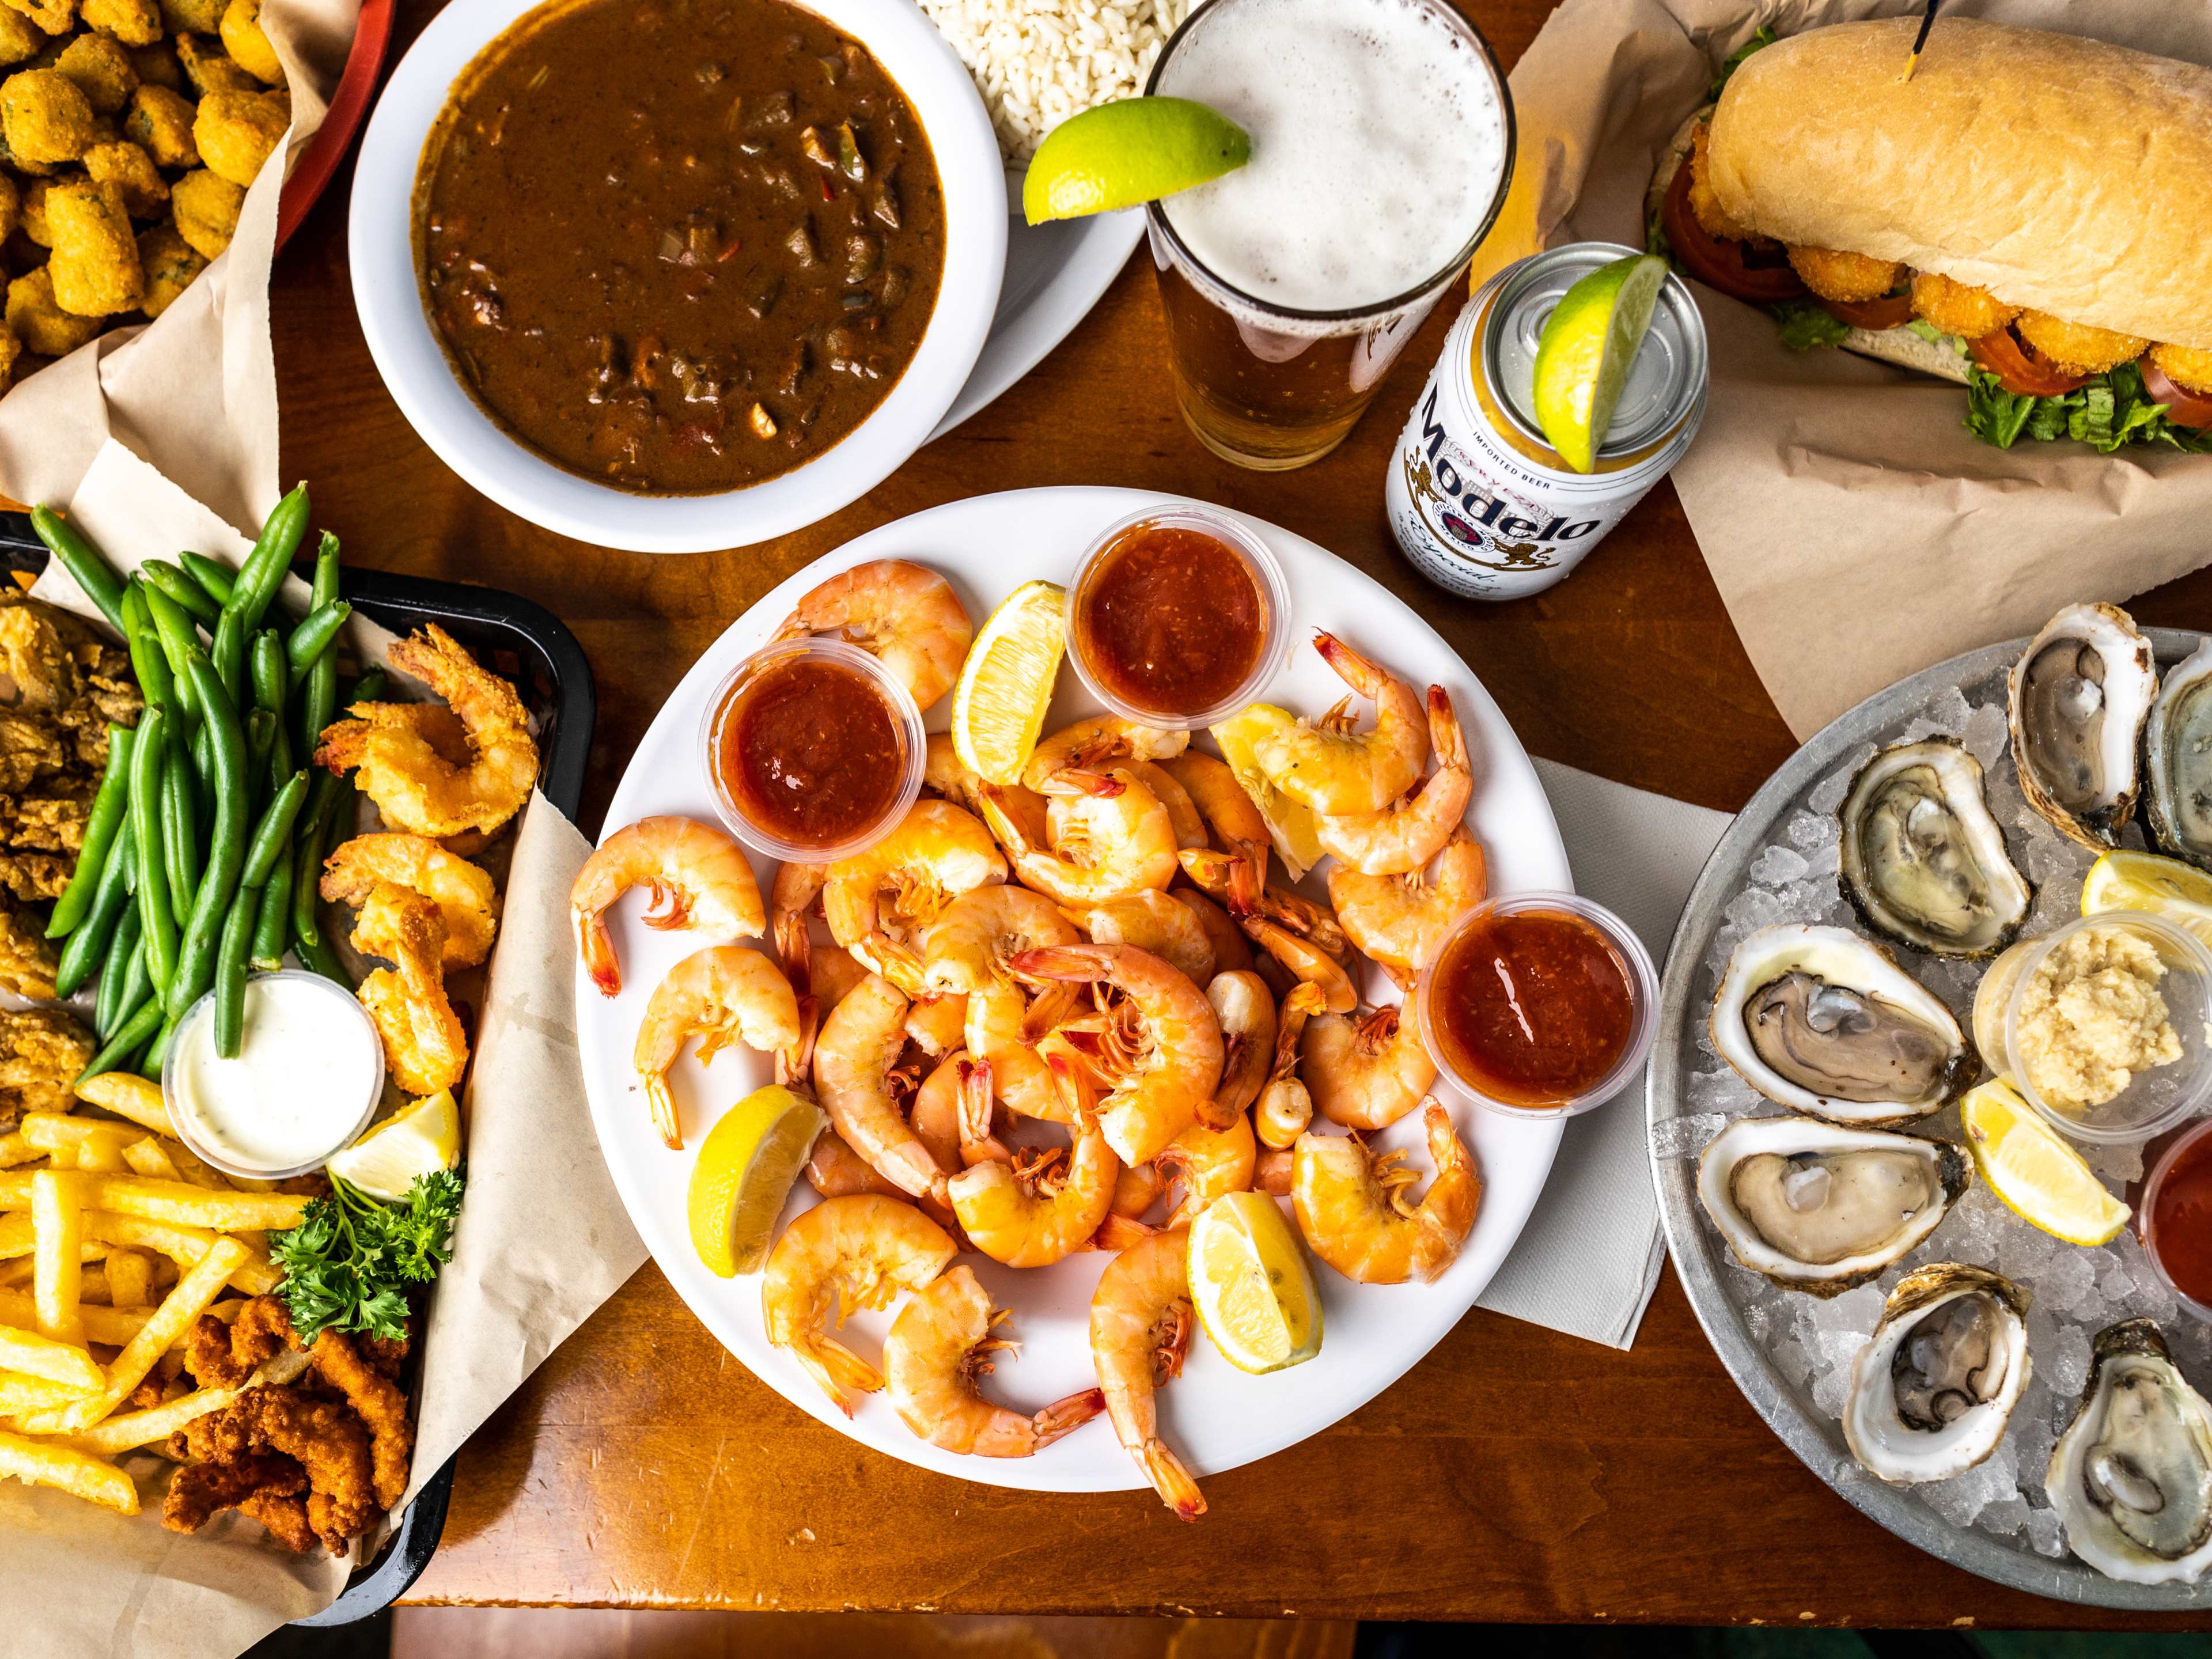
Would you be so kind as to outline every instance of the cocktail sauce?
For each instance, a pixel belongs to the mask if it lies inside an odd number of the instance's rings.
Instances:
[[[1523,910],[1480,917],[1453,938],[1437,963],[1427,990],[1431,1027],[1449,1066],[1472,1090],[1509,1105],[1537,1109],[1565,1104],[1600,1083],[1620,1060],[1632,1037],[1634,1005],[1629,970],[1614,945],[1590,923],[1563,910]]]
[[[1217,536],[1182,525],[1140,522],[1123,532],[1089,565],[1078,591],[1073,638],[1087,670],[1113,697],[1164,720],[1188,719],[1213,708],[1234,694],[1251,673],[1266,644],[1266,601],[1257,580],[1238,552]]]
[[[854,669],[816,657],[797,656],[767,664],[731,690],[714,722],[712,757],[729,801],[740,814],[769,835],[801,848],[829,848],[842,846],[880,822],[895,805],[902,790],[905,763],[897,715],[880,690]]]
[[[2174,1162],[2167,1166],[2146,1219],[2145,1238],[2153,1254],[2177,1289],[2198,1303],[2212,1304],[2212,1136],[2202,1136],[2181,1149]]]

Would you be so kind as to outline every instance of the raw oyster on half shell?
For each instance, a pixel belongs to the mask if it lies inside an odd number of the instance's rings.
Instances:
[[[2110,1577],[2143,1583],[2195,1581],[2212,1565],[2212,1407],[2182,1376],[2156,1322],[2137,1318],[2106,1328],[2094,1339],[2090,1376],[2076,1415],[2055,1447],[2046,1474],[2045,1492],[2065,1526],[2069,1545],[2079,1558]]]
[[[1890,1484],[1911,1485],[1951,1478],[1982,1462],[1996,1449],[2032,1372],[2024,1317],[2031,1297],[2008,1280],[1984,1268],[1960,1263],[1939,1263],[1918,1269],[1901,1279],[1887,1297],[1881,1321],[1854,1362],[1842,1425],[1850,1450],[1863,1468]]]
[[[2209,641],[2170,670],[2153,705],[2143,734],[2145,829],[2158,849],[2212,871],[2212,641]]]
[[[2107,603],[2071,605],[2057,613],[2032,641],[2009,674],[2009,726],[2014,761],[2023,793],[2037,811],[2075,842],[2094,849],[2112,848],[2134,811],[2141,786],[2137,747],[2160,688],[2152,647],[2124,611]]]
[[[1868,927],[1916,950],[1951,957],[1976,957],[1992,954],[2009,942],[2029,913],[2034,891],[2008,857],[2002,832],[1988,810],[1979,763],[1955,741],[1933,738],[1880,750],[1856,775],[1840,808],[1840,877],[1844,893]]]

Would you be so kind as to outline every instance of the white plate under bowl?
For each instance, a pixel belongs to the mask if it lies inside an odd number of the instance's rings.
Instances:
[[[630,1060],[636,1025],[659,978],[702,941],[643,926],[644,893],[630,893],[609,915],[624,989],[605,1000],[579,974],[575,1006],[583,1072],[599,1144],[628,1211],[659,1266],[702,1323],[751,1370],[821,1422],[883,1453],[958,1478],[1033,1491],[1085,1492],[1139,1488],[1144,1480],[1103,1418],[1029,1459],[991,1460],[945,1453],[915,1437],[879,1395],[845,1419],[788,1355],[765,1341],[757,1276],[719,1279],[696,1260],[687,1237],[684,1193],[700,1140],[725,1109],[771,1077],[765,1057],[732,1048],[703,1068],[687,1053],[670,1076],[686,1148],[669,1152],[655,1135]],[[1484,1188],[1478,1223],[1455,1261],[1435,1284],[1360,1287],[1315,1264],[1326,1318],[1323,1346],[1316,1359],[1274,1376],[1243,1376],[1195,1336],[1184,1373],[1161,1394],[1163,1433],[1201,1478],[1274,1453],[1331,1425],[1398,1379],[1456,1323],[1491,1279],[1536,1203],[1559,1140],[1560,1123],[1511,1121],[1438,1087],[1480,1164]],[[910,557],[945,574],[978,623],[1022,580],[1065,580],[1091,538],[1109,524],[1164,496],[1121,489],[1062,488],[1001,493],[953,503],[883,526],[811,563],[752,605],[693,665],[637,746],[608,811],[610,827],[667,812],[718,822],[699,736],[707,698],[738,659],[763,645],[799,596],[831,573],[873,558]],[[1264,697],[1318,714],[1345,689],[1305,641],[1323,625],[1415,682],[1445,685],[1464,724],[1477,781],[1468,823],[1485,847],[1493,891],[1569,888],[1571,876],[1551,811],[1530,763],[1498,708],[1460,658],[1401,600],[1319,545],[1250,518],[1285,566],[1299,647]],[[1019,1363],[1001,1363],[988,1385],[992,1395],[1026,1412],[1094,1383],[1087,1337],[1088,1303],[1108,1257],[1085,1252],[1044,1269],[1017,1272],[972,1254],[963,1257],[1012,1319]],[[1070,672],[1063,672],[1048,730],[1099,710]],[[847,1326],[848,1340],[872,1359],[891,1315],[862,1314]],[[1375,1139],[1386,1146],[1419,1146],[1418,1115]],[[817,1200],[802,1181],[784,1220]],[[945,728],[950,698],[929,710],[932,729]],[[774,866],[755,859],[765,894]],[[1367,994],[1395,995],[1372,974]]]
[[[352,287],[371,356],[400,410],[439,458],[488,498],[540,526],[589,544],[653,553],[696,552],[759,543],[814,523],[866,494],[928,440],[969,379],[990,328],[1006,264],[1004,172],[988,118],[968,75],[940,34],[908,0],[810,0],[810,8],[874,54],[913,106],[931,145],[942,186],[947,243],[936,307],[915,356],[884,401],[840,442],[798,468],[744,489],[706,495],[647,495],[617,489],[556,466],[501,430],[459,381],[421,303],[412,240],[412,198],[422,149],[454,81],[481,51],[539,3],[538,0],[472,0],[442,9],[392,73],[366,131],[356,167],[349,228]]]

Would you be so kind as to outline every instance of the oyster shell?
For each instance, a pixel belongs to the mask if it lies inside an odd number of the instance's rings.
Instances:
[[[1736,1120],[1708,1144],[1699,1159],[1698,1196],[1739,1263],[1785,1286],[1829,1297],[1872,1279],[1926,1238],[1971,1182],[1970,1168],[1961,1150],[1952,1143],[1910,1134],[1832,1125],[1796,1115]]]
[[[1955,741],[1933,738],[1884,749],[1858,771],[1840,807],[1840,873],[1844,893],[1869,927],[1914,949],[1950,957],[1987,957],[2008,943],[2029,913],[2034,890],[2008,858],[2002,832],[1987,808],[1979,763]]]
[[[2209,641],[2174,666],[2168,673],[2151,709],[2143,735],[2145,825],[2150,839],[2162,851],[2212,871],[2212,641]]]
[[[1836,1122],[1873,1126],[1904,1122],[1936,1110],[1963,1092],[1978,1068],[1955,1018],[1941,1000],[1900,969],[1885,949],[1842,927],[1790,924],[1759,929],[1734,948],[1715,1000],[1710,1024],[1716,1050],[1753,1087],[1778,1103]]]
[[[1981,1462],[1996,1449],[2032,1372],[2024,1318],[2030,1297],[2009,1281],[1979,1267],[1941,1262],[1910,1273],[1890,1293],[1876,1329],[1855,1359],[1842,1425],[1850,1449],[1863,1468],[1890,1484],[1910,1485],[1950,1478]]]
[[[2069,1545],[2082,1560],[2111,1577],[2143,1583],[2194,1581],[2212,1564],[2212,1408],[2180,1375],[2158,1325],[2147,1318],[2109,1327],[2095,1338],[2090,1376],[2076,1415],[2057,1443],[2046,1473],[2045,1492],[2065,1525]]]
[[[2159,689],[2153,650],[2125,611],[2107,603],[2071,605],[2057,613],[2034,638],[2011,672],[2009,722],[2014,756],[2023,793],[2035,810],[2069,838],[2093,849],[2112,848],[2133,812],[2139,791],[2138,743]]]

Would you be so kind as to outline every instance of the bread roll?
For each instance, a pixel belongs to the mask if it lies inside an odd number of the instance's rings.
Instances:
[[[1939,19],[1913,80],[1900,81],[1918,20],[1905,17],[1824,27],[1755,52],[1733,75],[1717,107],[1708,150],[1711,186],[1729,216],[1782,241],[1887,258],[1988,289],[2003,301],[2079,323],[2193,347],[2212,348],[2212,70],[2079,38],[1960,18]]]

